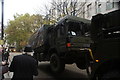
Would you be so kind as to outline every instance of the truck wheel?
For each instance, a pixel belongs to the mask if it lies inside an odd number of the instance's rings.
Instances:
[[[51,55],[50,61],[50,65],[51,69],[54,73],[60,73],[64,71],[65,67],[64,61],[62,61],[58,55],[54,53]]]
[[[86,53],[85,58],[86,59],[82,59],[77,62],[76,63],[77,67],[80,69],[86,69],[87,74],[90,78],[91,70],[91,65],[88,55]]]
[[[85,62],[79,61],[80,62],[76,62],[77,67],[80,69],[86,69],[86,67]]]
[[[101,75],[97,76],[95,76],[95,80],[119,80],[120,78],[120,74],[119,70],[113,70],[109,71]]]

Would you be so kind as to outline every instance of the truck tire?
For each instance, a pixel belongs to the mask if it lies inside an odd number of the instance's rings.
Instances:
[[[76,62],[77,67],[80,69],[86,69],[86,66],[84,61],[78,61],[80,62]]]
[[[82,57],[80,61],[79,59],[76,63],[77,67],[80,69],[87,69],[89,66],[89,61],[87,57],[86,58],[87,54],[82,60]]]
[[[55,73],[59,73],[63,72],[65,68],[65,64],[64,61],[62,61],[58,55],[54,53],[53,53],[50,58],[50,64],[51,70]]]
[[[93,80],[119,80],[120,78],[120,71],[118,70],[113,70],[106,72],[103,74],[98,75],[100,76],[95,76],[95,79]]]
[[[85,56],[85,59],[82,59],[77,62],[76,63],[76,64],[79,69],[86,69],[86,70],[88,77],[90,77],[91,71],[91,66],[90,59],[87,53]]]

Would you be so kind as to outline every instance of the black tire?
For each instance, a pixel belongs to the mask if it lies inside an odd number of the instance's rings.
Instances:
[[[86,69],[86,67],[85,62],[81,61],[77,62],[76,63],[77,67],[80,69]]]
[[[85,56],[85,57],[77,62],[76,63],[77,67],[80,69],[86,69],[87,74],[90,78],[91,71],[91,67],[90,58],[89,59],[90,55],[89,57],[87,53]],[[85,58],[85,59],[84,60],[84,58]]]
[[[85,68],[89,67],[89,61],[87,57],[85,57],[88,55],[84,55],[86,56],[82,58],[81,59],[77,59],[77,60],[76,64],[79,69],[87,69]]]
[[[110,71],[109,71],[103,74],[98,75],[100,76],[96,75],[95,77],[95,80],[120,80],[120,71],[118,70],[112,70]]]
[[[50,58],[50,64],[51,70],[55,73],[59,73],[63,72],[65,68],[65,64],[64,61],[62,61],[58,55],[54,53],[53,53]]]

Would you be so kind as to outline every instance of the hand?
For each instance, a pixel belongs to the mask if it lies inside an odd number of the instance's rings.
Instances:
[[[6,63],[6,61],[2,61],[2,65],[5,65]]]

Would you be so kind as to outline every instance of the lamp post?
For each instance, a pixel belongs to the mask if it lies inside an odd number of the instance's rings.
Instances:
[[[2,6],[2,13],[1,20],[2,18],[1,23],[1,40],[3,40],[4,34],[4,0],[1,0]]]
[[[2,9],[1,13],[2,11],[1,15],[2,13],[1,18],[1,33],[0,37],[1,35],[0,44],[3,48],[4,42],[4,0],[1,0],[1,5],[2,3],[1,7]]]

